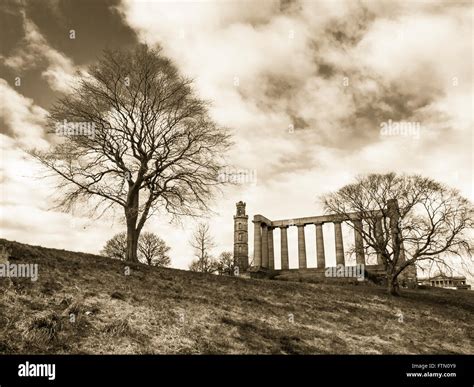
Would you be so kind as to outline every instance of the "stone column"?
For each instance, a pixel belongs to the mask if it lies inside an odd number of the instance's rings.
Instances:
[[[284,270],[289,269],[288,245],[287,231],[288,227],[289,226],[282,226],[280,227],[281,239],[281,269]]]
[[[355,220],[353,221],[354,229],[355,245],[356,259],[356,264],[365,264],[364,244],[362,235],[363,225],[361,220]]]
[[[261,234],[261,223],[257,221],[253,221],[254,225],[254,259],[253,266],[260,267],[262,264],[262,255]]]
[[[323,223],[319,223],[315,225],[316,227],[316,240],[317,262],[317,267],[320,268],[325,268],[325,253],[324,249],[323,228]]]
[[[302,269],[307,267],[306,259],[305,238],[304,229],[304,225],[299,225],[297,226],[298,232],[298,257],[299,269]]]
[[[375,228],[375,237],[377,241],[378,244],[381,244],[383,240],[383,233],[382,218],[380,217],[376,219]],[[377,253],[377,262],[378,266],[383,264],[382,254],[378,252]]]
[[[268,227],[266,224],[262,224],[262,237],[261,235],[262,243],[262,267],[267,268],[269,267],[269,261],[268,240]]]
[[[345,265],[344,252],[341,223],[340,221],[336,221],[338,222],[334,222],[335,236],[336,259],[336,265],[340,264]]]
[[[273,227],[269,227],[268,230],[268,253],[269,267],[272,271],[274,268],[274,247],[273,232],[274,228]]]

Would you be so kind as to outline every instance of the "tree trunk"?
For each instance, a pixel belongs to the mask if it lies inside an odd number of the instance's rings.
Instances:
[[[395,296],[399,296],[400,294],[400,288],[398,280],[398,276],[394,276],[390,274],[390,276],[388,273],[387,278],[387,282],[388,290],[389,294]]]
[[[133,262],[138,262],[138,257],[137,253],[138,245],[139,231],[134,228],[136,227],[129,227],[127,224],[127,254],[126,261]]]
[[[127,254],[126,261],[131,262],[138,262],[138,256],[137,252],[138,248],[138,242],[140,230],[136,228],[138,216],[138,194],[135,194],[132,200],[129,200],[129,205],[125,209],[125,213],[127,225]]]

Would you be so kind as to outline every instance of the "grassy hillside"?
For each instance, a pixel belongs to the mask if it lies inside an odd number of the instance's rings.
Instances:
[[[12,250],[11,263],[39,263],[39,278],[37,282],[26,279],[14,279],[9,286],[4,278],[0,280],[0,353],[272,353],[276,354],[365,353],[474,353],[473,327],[474,301],[472,292],[448,290],[406,290],[399,299],[386,296],[385,289],[374,286],[337,283],[306,283],[222,277],[169,269],[159,269],[138,264],[132,265],[130,276],[125,275],[124,263],[97,256],[32,246],[0,240],[0,244],[8,245]]]

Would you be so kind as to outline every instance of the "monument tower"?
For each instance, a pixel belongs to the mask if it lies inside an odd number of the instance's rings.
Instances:
[[[246,215],[245,210],[246,204],[240,200],[236,205],[237,211],[235,216],[234,214],[234,264],[238,267],[240,272],[243,272],[247,270],[249,265],[248,242],[248,215]]]

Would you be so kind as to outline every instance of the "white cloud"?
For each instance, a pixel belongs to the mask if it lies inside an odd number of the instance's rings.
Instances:
[[[7,127],[3,128],[18,140],[19,145],[30,146],[35,145],[39,146],[43,143],[44,124],[47,113],[44,109],[34,104],[33,100],[25,97],[10,87],[6,81],[0,78],[0,87],[1,105],[2,105],[0,118],[4,121]]]
[[[7,67],[20,71],[42,67],[44,64],[46,68],[41,74],[51,88],[56,91],[63,92],[68,92],[77,80],[75,73],[83,70],[75,66],[71,60],[66,56],[50,46],[35,24],[25,16],[24,12],[22,12],[25,35],[11,56],[7,57],[0,56],[0,58]]]
[[[231,247],[232,239],[231,225],[235,202],[242,199],[247,201],[250,214],[260,213],[279,218],[316,214],[321,211],[315,202],[317,195],[338,188],[360,173],[392,171],[422,173],[460,188],[465,195],[472,197],[472,180],[466,163],[471,153],[469,144],[442,129],[452,125],[466,134],[472,129],[467,104],[470,93],[463,93],[470,78],[469,60],[458,60],[471,49],[469,15],[463,16],[463,10],[455,8],[446,13],[436,12],[435,4],[423,3],[412,8],[402,4],[365,2],[365,11],[351,2],[335,1],[301,2],[283,16],[273,2],[267,2],[236,7],[235,3],[177,4],[125,1],[122,8],[125,19],[136,30],[143,41],[163,46],[165,53],[174,59],[183,73],[195,78],[199,94],[214,101],[213,113],[216,120],[234,129],[236,146],[231,159],[239,166],[257,169],[259,180],[257,186],[230,190],[218,205],[221,215],[212,219],[212,223],[221,225],[223,218],[228,226],[215,228],[222,249]],[[351,119],[359,114],[360,101],[355,101],[352,92],[356,90],[360,98],[366,98],[368,106],[376,102],[381,109],[392,109],[380,97],[399,81],[400,93],[423,96],[437,94],[438,100],[417,112],[424,127],[418,140],[411,137],[379,137],[379,122],[374,115],[371,127],[360,127],[360,133],[370,139],[352,148],[348,145],[357,138],[358,122]],[[267,95],[268,80],[263,77],[270,74],[281,80],[287,78],[298,86],[293,93]],[[308,122],[311,128],[288,135],[288,125],[292,123],[291,111]],[[347,39],[362,37],[354,46],[324,32],[339,26],[347,35]],[[318,65],[325,62],[339,72],[336,78],[325,78],[318,74]],[[465,83],[456,90],[449,89],[454,75]],[[350,90],[342,87],[344,74],[350,75]],[[450,141],[444,141],[442,136],[451,136]],[[234,85],[234,77],[238,77],[239,85]],[[444,121],[435,125],[440,116]],[[440,46],[444,53],[440,59]]]

